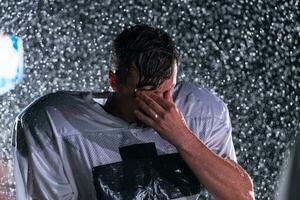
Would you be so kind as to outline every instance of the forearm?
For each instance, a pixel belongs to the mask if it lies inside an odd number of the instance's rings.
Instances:
[[[215,198],[222,200],[230,200],[235,199],[237,200],[241,199],[245,200],[250,199],[254,199],[252,181],[250,177],[244,169],[236,163],[227,159],[222,158],[209,149],[191,132],[187,132],[179,144],[175,145],[182,157],[197,177],[198,179]]]

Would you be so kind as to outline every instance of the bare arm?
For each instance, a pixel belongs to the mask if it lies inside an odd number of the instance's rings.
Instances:
[[[254,199],[253,190],[253,186],[251,178],[243,168],[235,162],[228,159],[225,159],[219,156],[209,149],[192,133],[187,132],[184,138],[177,148],[182,157],[192,170],[195,174],[200,182],[205,186],[210,193],[218,199],[231,200],[229,199],[243,200]]]
[[[253,186],[251,178],[241,166],[234,162],[219,156],[204,145],[191,131],[186,125],[185,121],[176,107],[171,97],[169,91],[163,98],[151,93],[147,94],[141,92],[137,94],[137,98],[140,109],[135,111],[136,116],[145,123],[157,131],[161,137],[167,140],[175,146],[185,161],[196,175],[198,179],[207,189],[212,195],[221,200],[242,200],[254,199],[253,190]]]

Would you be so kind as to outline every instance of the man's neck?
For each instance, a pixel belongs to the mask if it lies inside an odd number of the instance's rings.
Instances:
[[[134,122],[133,117],[130,115],[132,111],[130,111],[128,106],[123,106],[126,105],[130,102],[124,102],[124,100],[118,96],[113,95],[113,96],[108,97],[107,101],[106,102],[103,107],[105,111],[112,115],[122,119],[123,120],[129,123],[130,123]]]

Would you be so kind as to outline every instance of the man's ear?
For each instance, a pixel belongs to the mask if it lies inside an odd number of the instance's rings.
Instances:
[[[115,73],[111,70],[109,70],[109,83],[111,87],[113,90],[113,91],[118,92],[118,78]]]

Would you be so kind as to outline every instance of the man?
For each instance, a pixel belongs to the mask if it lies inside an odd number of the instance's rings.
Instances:
[[[137,25],[123,31],[113,42],[112,69],[109,73],[109,82],[114,93],[101,94],[98,99],[93,93],[67,92],[60,92],[44,96],[36,101],[24,111],[17,119],[14,130],[14,152],[15,174],[17,186],[17,199],[95,199],[97,194],[98,198],[109,199],[196,199],[197,195],[189,190],[192,184],[187,183],[187,187],[176,186],[176,181],[170,180],[182,171],[182,177],[186,177],[183,168],[175,169],[172,175],[163,176],[160,172],[163,165],[172,168],[171,162],[180,163],[177,158],[170,156],[177,153],[184,162],[194,174],[197,180],[217,199],[253,199],[253,188],[251,178],[236,162],[236,157],[231,135],[231,126],[227,107],[222,101],[207,90],[194,84],[185,82],[176,84],[178,59],[175,46],[168,34],[162,30],[144,25]],[[146,186],[142,185],[147,180],[152,180],[145,178],[149,170],[156,179]],[[136,189],[130,192],[130,186],[131,182]],[[148,168],[137,172],[136,168],[140,169]],[[166,185],[158,183],[164,180]],[[99,170],[101,175],[95,176]],[[132,171],[134,177],[129,178]],[[161,166],[156,169],[154,165]],[[126,181],[121,184],[119,180]]]

